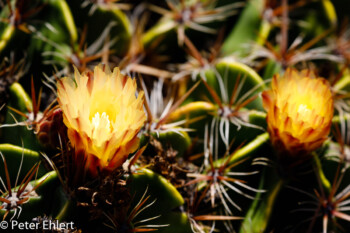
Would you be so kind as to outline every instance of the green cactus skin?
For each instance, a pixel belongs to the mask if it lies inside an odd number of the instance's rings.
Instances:
[[[146,218],[152,216],[156,216],[161,215],[158,221],[157,220],[158,224],[169,224],[169,227],[164,227],[158,228],[157,232],[175,232],[180,229],[183,233],[191,232],[191,228],[187,216],[183,213],[172,210],[184,204],[184,199],[174,186],[169,183],[166,179],[150,170],[146,169],[141,169],[138,173],[131,176],[130,179],[130,192],[138,195],[134,196],[134,201],[135,205],[140,199],[141,190],[148,190],[147,195],[150,195],[150,201],[157,200],[151,207],[140,214],[139,219]]]
[[[23,155],[23,163],[20,174],[18,180],[22,180],[26,174],[26,172],[30,170],[36,163],[40,162],[40,157],[39,153],[35,151],[10,144],[0,144],[0,150],[6,159],[12,186],[14,185],[18,172],[21,162]],[[43,176],[47,172],[43,165],[40,165],[38,172],[38,176]],[[4,166],[2,162],[0,162],[0,174],[3,179],[5,177]]]

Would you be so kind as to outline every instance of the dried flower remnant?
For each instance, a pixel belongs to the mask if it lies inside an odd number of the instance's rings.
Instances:
[[[67,77],[60,79],[57,84],[58,101],[63,113],[64,122],[68,129],[68,137],[72,145],[75,149],[75,156],[84,156],[84,172],[89,171],[91,175],[96,175],[97,171],[107,170],[110,171],[122,165],[130,154],[136,150],[139,144],[139,139],[137,135],[144,123],[146,117],[143,107],[143,91],[136,96],[136,81],[127,76],[122,75],[117,67],[111,72],[108,66],[99,65],[95,67],[94,72],[81,74],[75,70],[75,81]]]
[[[308,70],[299,71],[292,69],[288,69],[282,78],[278,74],[273,77],[272,84],[272,89],[267,91],[263,92],[263,101],[264,107],[267,111],[267,117],[268,129],[272,143],[279,152],[286,152],[293,157],[301,154],[307,154],[321,146],[326,139],[330,131],[332,116],[333,118],[333,99],[329,84],[325,79],[317,77],[312,71]]]

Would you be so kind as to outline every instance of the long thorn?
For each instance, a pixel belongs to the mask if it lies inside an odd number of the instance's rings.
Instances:
[[[198,86],[200,83],[200,81],[199,81],[189,90],[177,101],[175,103],[170,109],[166,115],[161,119],[160,119],[155,128],[157,129],[164,123],[165,123],[168,118],[172,112],[176,110],[186,99]]]
[[[12,195],[11,185],[10,178],[9,174],[6,160],[4,156],[0,150],[0,154],[3,160],[5,172],[7,184],[7,188],[8,190],[9,196],[13,196]]]

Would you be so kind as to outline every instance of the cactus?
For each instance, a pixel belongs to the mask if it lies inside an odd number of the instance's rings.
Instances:
[[[346,23],[346,4],[339,1],[267,0],[168,0],[164,1],[120,0],[34,0],[0,0],[0,220],[0,228],[16,232],[23,229],[41,232],[171,232],[242,232],[347,232],[350,226],[350,72],[349,27]]]

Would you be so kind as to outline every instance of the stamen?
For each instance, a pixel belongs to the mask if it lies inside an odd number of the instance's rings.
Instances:
[[[107,112],[103,112],[101,116],[101,118],[99,113],[98,111],[92,119],[92,123],[93,127],[94,130],[98,129],[100,130],[105,129],[106,132],[111,132],[110,122],[109,117],[110,116],[105,113]]]

